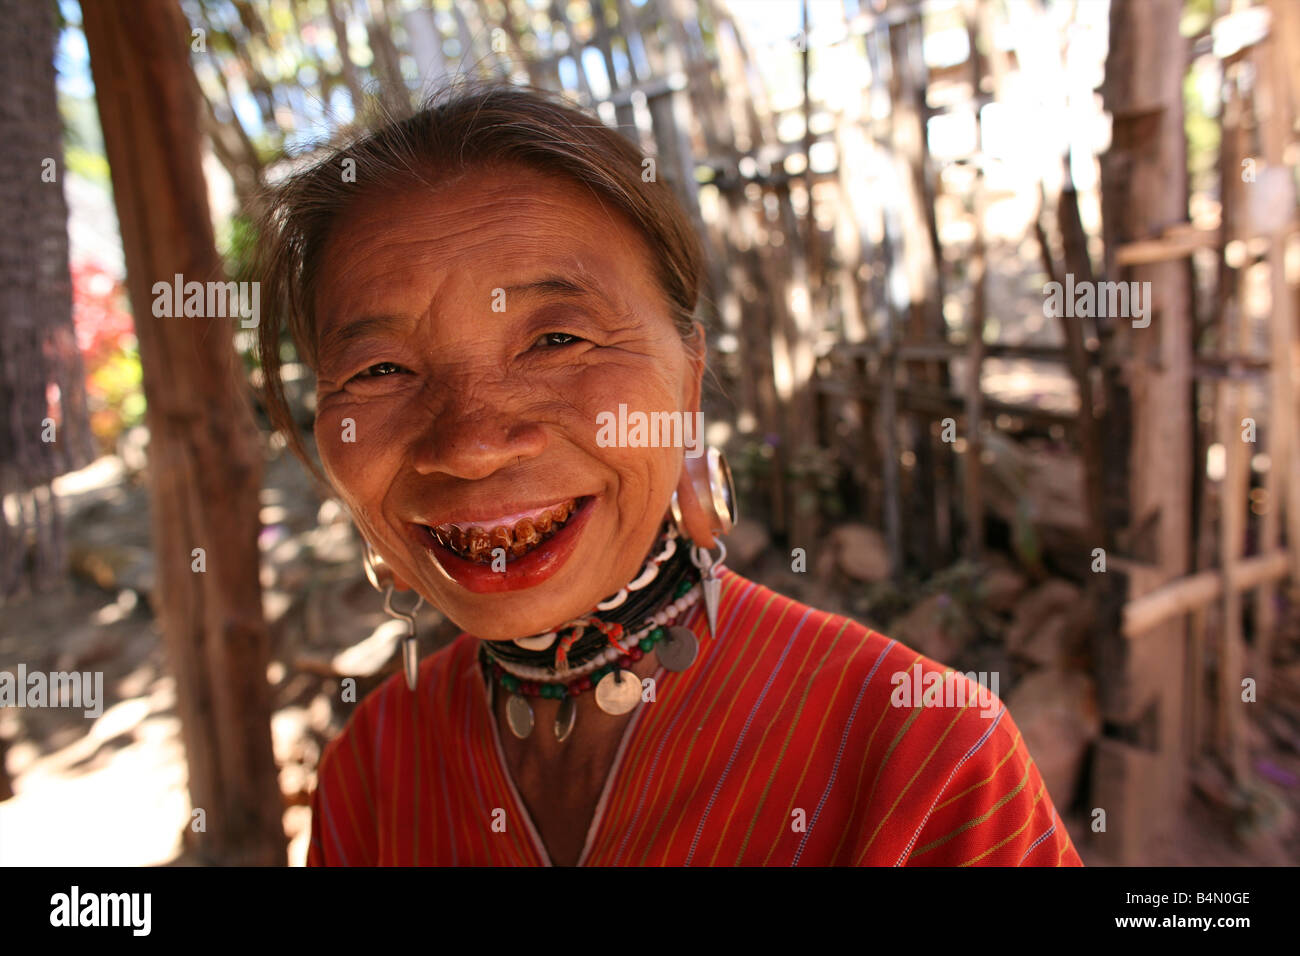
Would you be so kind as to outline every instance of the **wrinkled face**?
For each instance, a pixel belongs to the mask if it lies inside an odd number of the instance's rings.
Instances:
[[[325,471],[364,535],[398,576],[470,633],[490,639],[519,637],[553,628],[589,611],[636,575],[664,517],[682,468],[682,447],[620,447],[599,424],[625,404],[629,413],[696,412],[703,365],[674,328],[646,241],[630,222],[576,183],[513,166],[469,174],[432,190],[410,188],[360,203],[336,224],[325,251],[316,294],[318,377],[316,436]]]

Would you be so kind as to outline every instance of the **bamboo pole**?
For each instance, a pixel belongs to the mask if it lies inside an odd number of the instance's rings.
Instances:
[[[1129,602],[1124,606],[1122,631],[1125,638],[1135,639],[1175,617],[1196,612],[1221,598],[1230,590],[1239,593],[1254,589],[1267,582],[1279,580],[1288,573],[1288,555],[1280,550],[1235,562],[1230,576],[1215,568],[1179,579]]]

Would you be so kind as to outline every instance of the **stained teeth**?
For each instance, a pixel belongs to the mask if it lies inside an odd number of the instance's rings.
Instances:
[[[469,530],[468,535],[468,545],[467,549],[472,558],[477,560],[483,551],[489,547],[489,537],[487,532],[480,528],[474,527]]]
[[[527,547],[536,543],[540,539],[540,535],[535,529],[531,520],[526,518],[518,523],[514,529],[514,535],[516,542]]]
[[[576,510],[577,500],[569,500],[542,512],[538,516],[522,518],[512,525],[494,526],[490,531],[480,526],[465,528],[455,524],[444,524],[432,529],[435,539],[444,546],[473,561],[484,563],[490,561],[492,550],[503,548],[516,559],[558,531],[560,527]]]

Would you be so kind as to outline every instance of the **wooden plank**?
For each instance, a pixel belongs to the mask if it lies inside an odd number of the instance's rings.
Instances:
[[[1115,261],[1118,266],[1138,266],[1166,262],[1190,255],[1200,249],[1215,249],[1218,244],[1218,230],[1199,229],[1187,224],[1169,228],[1160,236],[1121,244],[1115,252]]]
[[[1019,359],[1066,364],[1070,361],[1068,350],[1059,346],[1045,346],[1029,344],[997,343],[986,343],[984,347],[985,358]],[[896,350],[897,359],[904,361],[922,360],[935,361],[949,361],[962,358],[966,355],[968,345],[951,343],[926,342],[900,345]],[[846,343],[835,347],[835,356],[847,356],[863,354],[871,356],[879,353],[880,346],[874,342],[861,343]],[[1087,349],[1090,363],[1095,362],[1097,352],[1093,349]]]
[[[933,415],[964,414],[963,398],[939,386],[919,385],[897,386],[897,393],[903,400],[900,404],[909,411],[921,411]],[[982,403],[985,421],[1000,414],[1024,418],[1042,426],[1061,425],[1069,429],[1076,427],[1077,419],[1074,414],[1059,412],[992,399],[985,396]],[[829,394],[862,399],[871,402],[879,401],[878,396],[869,392],[860,392],[853,384],[834,379],[818,379],[815,384],[816,388]],[[886,358],[894,360],[892,354]]]
[[[1223,572],[1213,569],[1185,577],[1130,601],[1123,609],[1123,635],[1127,638],[1137,638],[1174,617],[1194,612],[1221,598],[1225,592]],[[1288,572],[1288,554],[1279,550],[1269,554],[1243,559],[1234,564],[1229,589],[1238,593],[1251,590],[1265,583],[1285,577]]]

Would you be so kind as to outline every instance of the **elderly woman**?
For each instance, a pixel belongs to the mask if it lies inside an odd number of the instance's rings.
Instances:
[[[949,669],[853,621],[808,608],[724,569],[720,536],[735,517],[728,472],[718,452],[692,447],[705,367],[705,337],[695,318],[703,254],[686,215],[631,142],[592,117],[540,93],[513,88],[459,89],[413,117],[385,126],[286,182],[273,198],[263,279],[317,382],[315,437],[323,470],[365,539],[372,582],[385,588],[390,613],[427,599],[465,633],[421,662],[408,641],[406,668],[367,697],[323,755],[314,799],[309,864],[670,865],[1060,865],[1080,862],[1018,730],[999,700]],[[273,409],[284,415],[277,322],[263,322],[260,346]],[[637,431],[637,414],[680,431]],[[616,414],[634,427],[608,428]]]

